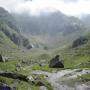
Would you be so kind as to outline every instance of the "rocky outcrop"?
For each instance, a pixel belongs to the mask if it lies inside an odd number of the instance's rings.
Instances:
[[[17,79],[24,81],[28,81],[28,80],[27,76],[24,75],[11,72],[2,72],[4,71],[0,72],[0,76],[6,77],[10,78]]]
[[[5,62],[5,58],[3,58],[3,57],[0,53],[0,62]]]
[[[88,42],[88,39],[85,37],[81,37],[73,41],[72,47],[74,48],[84,44]]]
[[[49,66],[51,68],[64,68],[63,60],[61,59],[60,61],[59,56],[60,55],[56,55],[53,59],[51,59]]]

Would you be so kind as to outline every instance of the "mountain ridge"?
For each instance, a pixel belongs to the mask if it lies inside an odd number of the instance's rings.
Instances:
[[[5,8],[0,7],[0,31],[3,32],[4,36],[5,34],[7,38],[11,40],[8,41],[12,41],[9,43],[14,42],[12,43],[16,45],[14,46],[21,47],[21,45],[26,48],[28,49],[32,48],[32,47],[29,42],[29,40],[22,35],[21,36],[20,30],[15,19],[9,12],[4,9]],[[6,44],[9,45],[9,44],[10,43]]]

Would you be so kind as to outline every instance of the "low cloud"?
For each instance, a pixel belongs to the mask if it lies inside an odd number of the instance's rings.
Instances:
[[[20,13],[18,14],[25,12],[33,15],[37,15],[41,13],[42,12],[53,12],[57,10],[58,11],[60,11],[68,15],[77,16],[84,14],[90,14],[90,0],[31,0],[33,1],[29,0],[6,0],[8,1],[4,0],[0,0],[0,6],[4,7],[5,8],[9,11],[15,13]]]

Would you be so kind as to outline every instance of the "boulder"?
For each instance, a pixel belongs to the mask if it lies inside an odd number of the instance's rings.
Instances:
[[[40,80],[38,81],[37,81],[36,85],[39,86],[45,86],[45,84]]]
[[[35,81],[33,77],[32,76],[28,76],[30,77],[27,77],[28,82],[35,84]]]
[[[0,62],[5,62],[5,58],[0,54]]]
[[[2,85],[0,82],[0,90],[13,90],[11,87],[7,85],[2,83]]]
[[[40,90],[49,90],[44,86],[40,86],[39,89]]]
[[[61,59],[60,61],[59,56],[60,55],[56,55],[53,59],[51,59],[49,66],[51,68],[64,68],[63,60]]]

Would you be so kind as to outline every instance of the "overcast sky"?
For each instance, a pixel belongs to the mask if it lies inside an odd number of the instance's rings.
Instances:
[[[0,6],[3,6],[4,7],[11,12],[20,13],[24,12],[29,13],[33,15],[37,15],[41,13],[42,12],[49,12],[60,11],[68,15],[78,16],[84,14],[90,14],[90,0],[31,0],[33,1],[29,0],[0,0]]]

